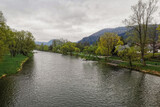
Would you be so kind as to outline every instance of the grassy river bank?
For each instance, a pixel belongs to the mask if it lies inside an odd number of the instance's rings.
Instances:
[[[32,54],[30,54],[29,56],[19,55],[14,56],[16,57],[11,57],[8,53],[7,55],[4,55],[3,58],[0,63],[0,69],[1,67],[0,72],[0,78],[2,78],[8,75],[11,75],[16,73],[22,70],[23,64],[32,56],[34,55]]]
[[[151,55],[147,54],[149,55],[145,58],[147,59],[146,62],[146,66],[143,66],[140,61],[135,61],[131,62],[133,63],[132,67],[130,67],[129,62],[125,60],[122,60],[120,57],[116,56],[111,56],[107,57],[92,55],[86,55],[82,53],[73,53],[74,56],[76,56],[86,59],[84,60],[89,60],[102,61],[107,64],[113,66],[121,67],[131,69],[136,70],[141,72],[150,74],[160,76],[160,60],[156,59],[150,59],[150,58]],[[157,57],[160,56],[159,52],[158,54],[156,54]]]

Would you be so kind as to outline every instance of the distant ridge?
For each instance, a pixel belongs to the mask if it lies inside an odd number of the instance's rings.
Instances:
[[[88,42],[90,44],[92,44],[96,42],[97,40],[98,42],[99,37],[103,35],[103,34],[108,32],[113,33],[115,33],[119,35],[120,36],[124,37],[125,39],[125,35],[127,31],[127,28],[125,27],[118,27],[116,28],[109,28],[103,29],[87,37],[85,37],[81,40],[77,42],[79,43],[83,43]]]
[[[99,37],[103,35],[103,34],[108,32],[113,33],[115,33],[124,38],[126,38],[126,33],[128,29],[125,27],[119,27],[115,28],[109,28],[103,29],[87,37],[85,37],[81,40],[77,42],[79,43],[83,43],[88,42],[86,43],[92,44],[96,42],[97,40],[98,42]],[[59,40],[57,39],[53,39],[47,42],[42,42],[36,41],[36,43],[35,41],[36,45],[41,45],[41,44],[50,46],[50,44],[51,46],[54,40]]]
[[[42,42],[36,41],[35,44],[37,45],[41,45],[41,44],[49,46],[52,45],[53,41],[57,39],[53,39],[47,42]]]

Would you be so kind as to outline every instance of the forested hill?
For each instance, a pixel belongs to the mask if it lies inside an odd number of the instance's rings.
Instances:
[[[120,36],[124,37],[125,39],[125,36],[127,29],[126,27],[118,27],[116,28],[107,28],[99,31],[87,37],[85,37],[81,40],[77,42],[79,43],[83,43],[88,42],[90,44],[92,44],[96,42],[99,38],[101,36],[105,33],[109,32],[112,33],[116,33]]]

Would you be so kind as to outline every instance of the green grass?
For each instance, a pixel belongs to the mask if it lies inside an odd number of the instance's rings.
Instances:
[[[117,56],[112,56],[108,58],[111,60],[121,60],[121,58]]]
[[[147,66],[149,65],[143,66],[143,65],[139,63],[135,63],[134,61],[132,69],[133,68],[139,70],[147,70],[156,71],[160,72],[160,66],[153,66],[151,65]],[[127,62],[122,62],[118,65],[124,67],[129,67],[129,63]]]
[[[146,64],[156,66],[160,66],[160,61],[156,61],[152,60],[151,62],[151,60],[147,60],[146,62],[145,60]],[[136,63],[140,63],[140,61],[133,61]]]
[[[149,59],[147,60],[153,59],[152,56],[153,58],[153,53],[148,53],[146,54],[145,55],[145,59]],[[160,58],[160,53],[155,53],[154,57],[157,59],[158,58]]]
[[[160,67],[160,60],[159,62],[157,61],[152,62],[154,61],[146,61],[146,64],[155,65],[159,65]]]
[[[20,67],[20,66],[23,60],[24,61],[27,57],[22,55],[18,55],[15,57],[11,57],[10,55],[6,55],[4,56],[3,57],[3,58],[0,62],[0,77],[4,74],[10,75],[11,74],[15,74]]]
[[[152,58],[152,53],[147,53],[145,56],[146,60],[146,64],[149,64],[145,66],[143,66],[140,61],[140,55],[136,57],[138,58],[133,62],[133,68],[137,70],[145,70],[156,71],[160,72],[160,60],[157,58],[160,57],[160,53],[155,53],[155,58]],[[94,55],[90,55],[82,53],[73,53],[73,55],[75,55],[80,56],[80,57],[85,59],[88,60],[104,61],[106,61],[105,59],[106,58],[99,58]],[[109,61],[123,60],[119,57],[117,56],[116,56],[111,56],[107,58],[110,60],[106,60]],[[129,68],[129,64],[126,59],[126,62],[120,62],[119,65],[120,66]]]

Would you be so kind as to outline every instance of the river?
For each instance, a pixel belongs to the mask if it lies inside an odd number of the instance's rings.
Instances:
[[[159,107],[160,105],[160,77],[155,76],[135,71],[131,71],[127,69],[108,66],[102,63],[98,63],[93,61],[84,61],[80,58],[77,58],[73,56],[64,56],[64,55],[47,52],[43,52],[37,51],[33,57],[25,63],[22,71],[14,75],[3,78],[0,81],[0,107],[103,107],[110,106],[119,107],[123,106],[124,107]]]

